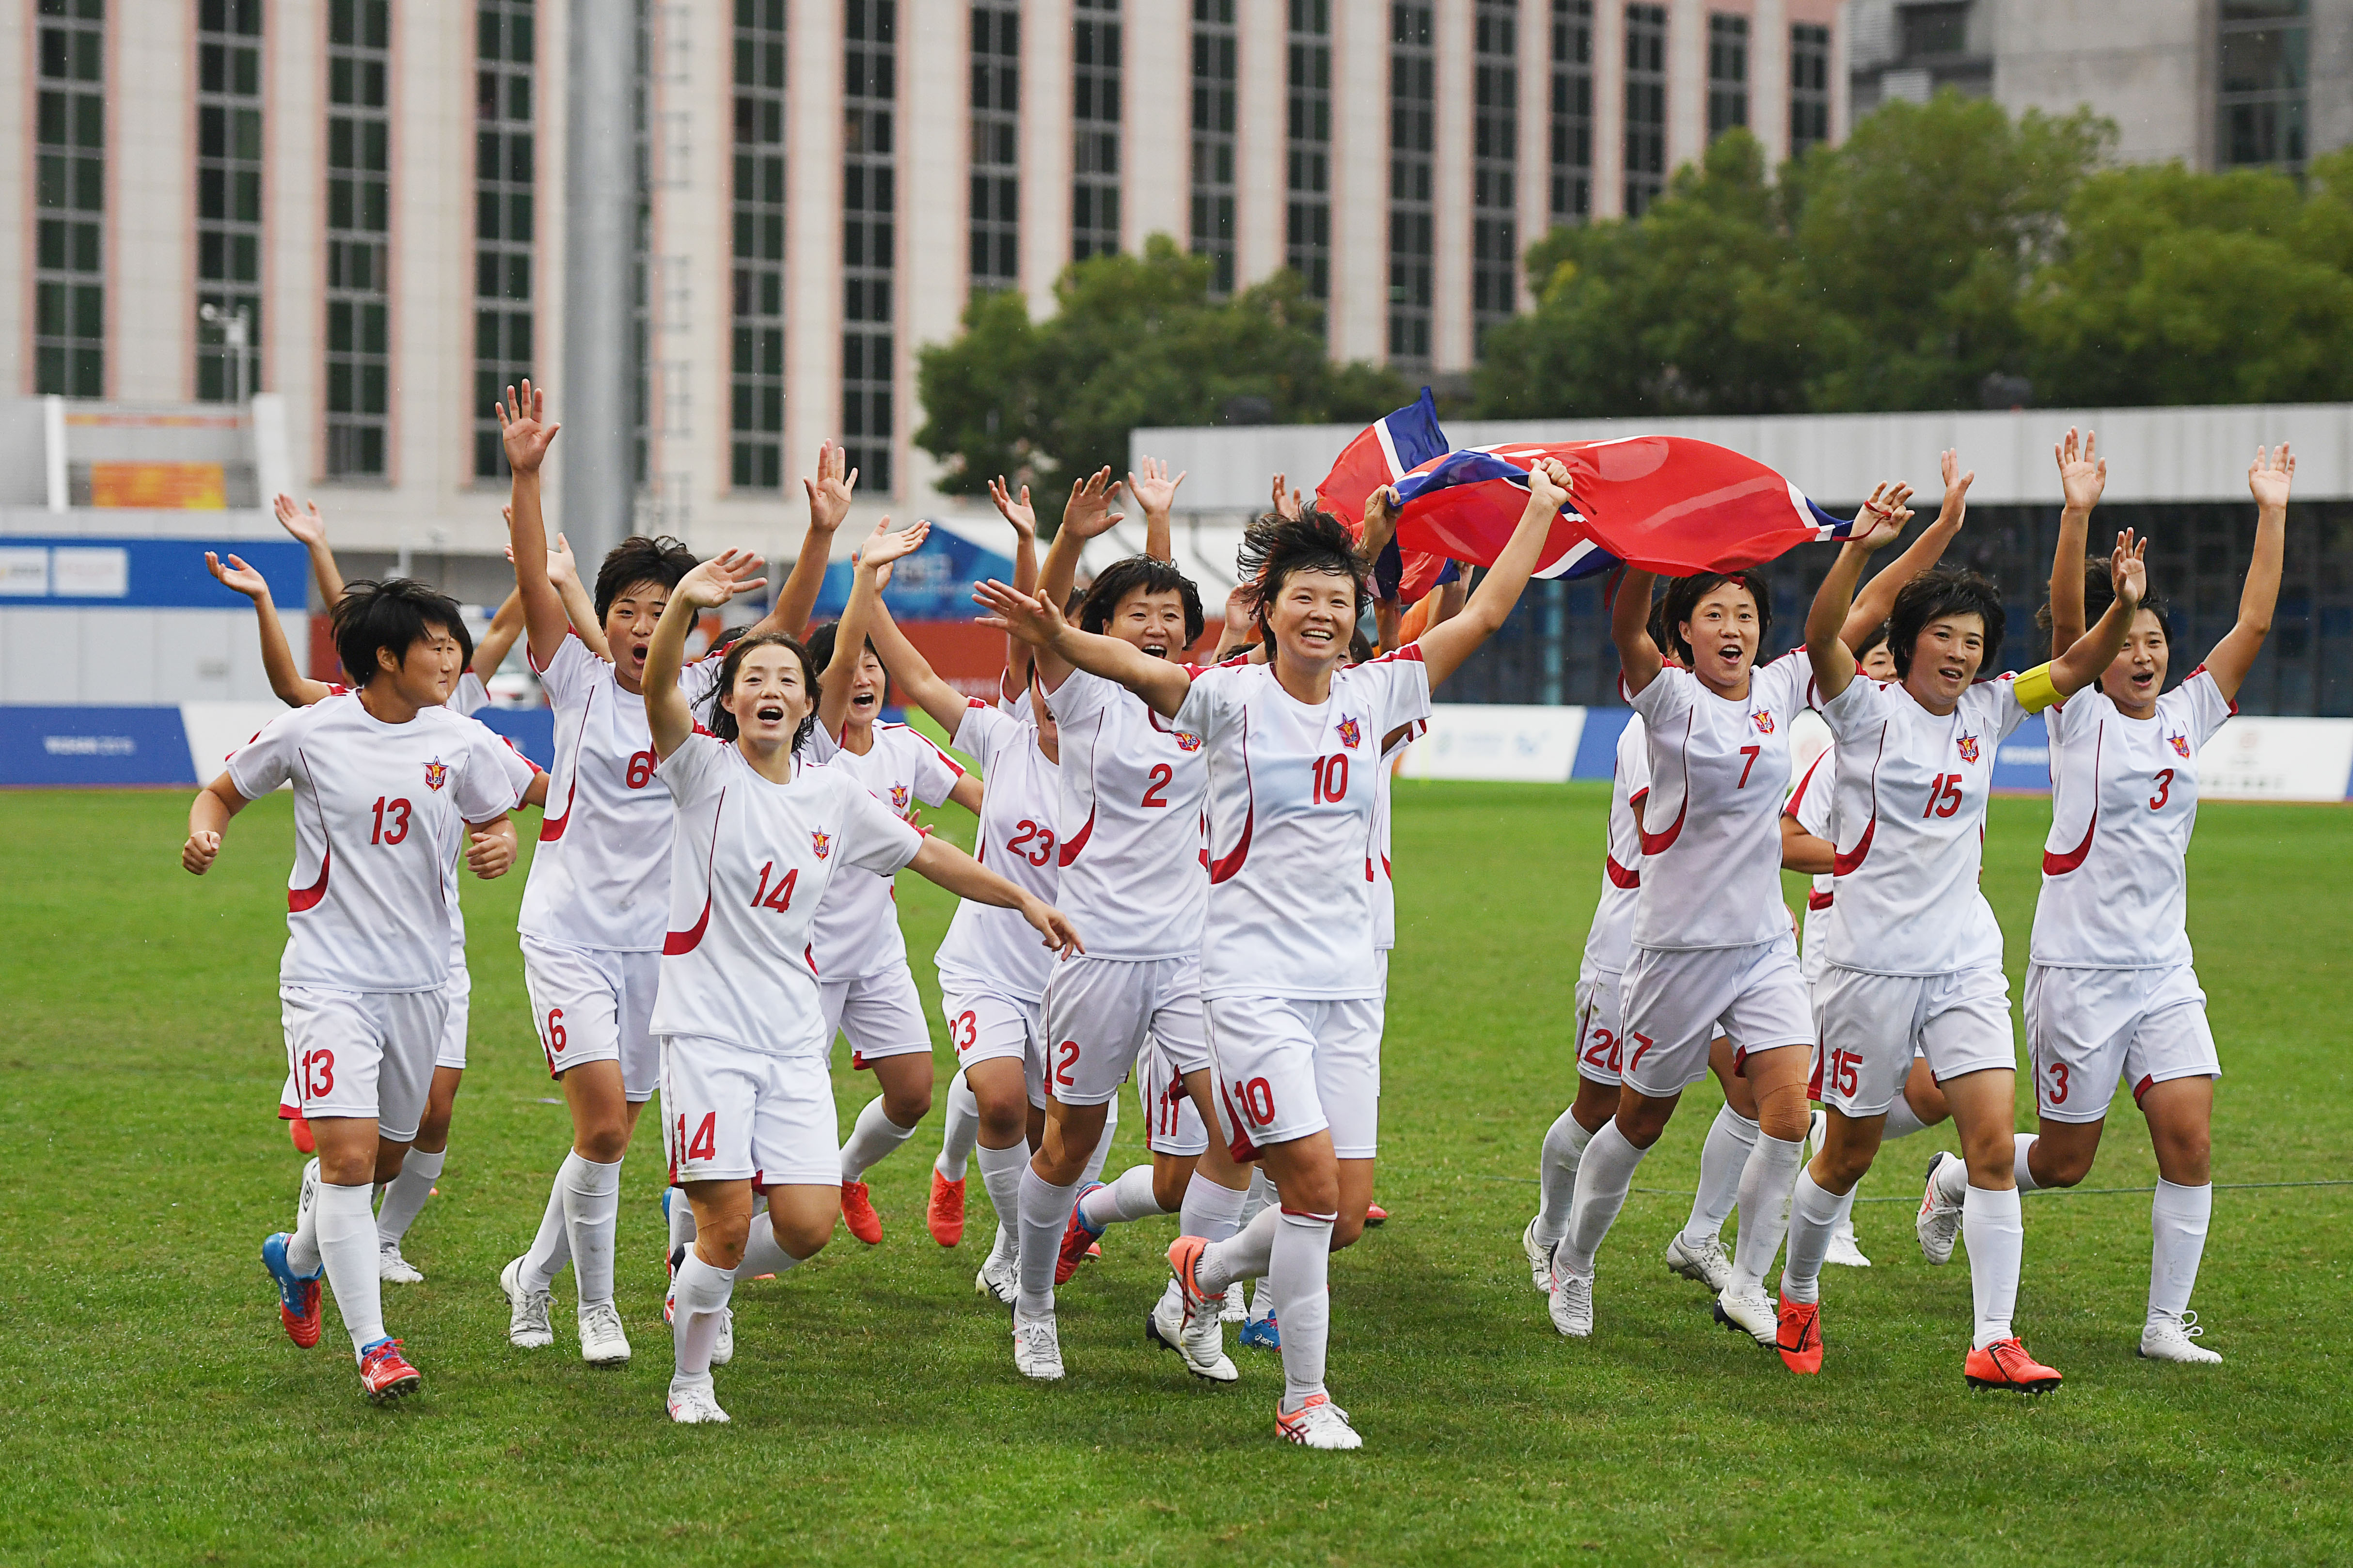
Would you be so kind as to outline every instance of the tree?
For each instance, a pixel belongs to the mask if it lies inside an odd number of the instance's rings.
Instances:
[[[1124,469],[1130,432],[1139,426],[1218,424],[1234,397],[1265,398],[1277,423],[1367,422],[1409,400],[1411,390],[1395,374],[1375,364],[1333,364],[1322,331],[1322,310],[1295,273],[1284,271],[1223,301],[1209,298],[1210,261],[1181,252],[1166,236],[1153,236],[1142,256],[1110,255],[1074,264],[1056,284],[1057,313],[1033,323],[1022,296],[1009,291],[976,295],[965,310],[965,332],[952,342],[925,348],[918,356],[918,386],[928,420],[914,440],[945,465],[939,486],[951,493],[977,493],[999,472],[1048,489],[1106,464]]]

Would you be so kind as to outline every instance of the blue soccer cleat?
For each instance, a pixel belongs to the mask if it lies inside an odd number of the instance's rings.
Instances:
[[[297,1274],[287,1261],[287,1247],[291,1238],[287,1233],[274,1233],[266,1239],[260,1256],[278,1289],[282,1323],[290,1340],[300,1348],[314,1348],[321,1340],[322,1321],[321,1280],[324,1268],[307,1277]]]

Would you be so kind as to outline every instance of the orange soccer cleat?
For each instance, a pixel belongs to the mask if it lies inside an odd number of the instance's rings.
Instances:
[[[1777,1348],[1787,1367],[1799,1374],[1819,1374],[1822,1364],[1823,1350],[1819,1303],[1795,1302],[1784,1295],[1779,1299]]]
[[[861,1181],[844,1182],[841,1187],[843,1217],[849,1230],[855,1238],[868,1246],[880,1245],[883,1236],[881,1222],[871,1203],[869,1184]]]
[[[372,1402],[383,1405],[416,1392],[421,1383],[420,1373],[401,1354],[401,1341],[386,1338],[375,1342],[363,1351],[360,1370],[364,1395]]]
[[[1101,1230],[1088,1226],[1083,1215],[1082,1203],[1087,1194],[1103,1187],[1104,1183],[1089,1183],[1074,1200],[1061,1241],[1056,1265],[1055,1284],[1059,1286],[1068,1283],[1092,1249]]]
[[[932,1173],[930,1199],[927,1209],[927,1226],[932,1237],[942,1247],[954,1247],[959,1244],[965,1228],[965,1180],[949,1182],[935,1168]]]
[[[1971,1388],[2004,1389],[2027,1394],[2041,1394],[2058,1387],[2063,1380],[2060,1373],[2035,1361],[2016,1337],[2010,1337],[1971,1351],[1965,1361],[1965,1378]]]

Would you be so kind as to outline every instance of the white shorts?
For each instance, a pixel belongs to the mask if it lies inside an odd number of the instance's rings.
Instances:
[[[1743,1070],[1746,1056],[1781,1047],[1812,1046],[1815,1030],[1793,943],[1787,938],[1738,948],[1684,950],[1633,948],[1620,984],[1620,1037],[1624,1083],[1647,1098],[1672,1097],[1707,1075],[1711,1042],[1726,1037],[1734,1047],[1735,1071]]]
[[[1221,1121],[1237,1163],[1256,1160],[1261,1148],[1330,1130],[1337,1158],[1371,1159],[1377,1155],[1383,1004],[1379,998],[1323,999],[1228,997],[1205,1004],[1209,1039],[1216,1068]]]
[[[1852,1118],[1883,1114],[1901,1093],[1915,1054],[1923,1055],[1939,1083],[1979,1070],[2016,1068],[2007,976],[1998,964],[1932,976],[1883,975],[1829,965],[1819,986],[1820,1032],[1809,1096]]]
[[[1576,1023],[1575,1047],[1577,1074],[1580,1079],[1615,1088],[1622,1082],[1622,1049],[1620,1032],[1621,974],[1589,964],[1581,972],[1575,992]]]
[[[944,982],[942,995],[943,1012],[960,1070],[988,1060],[1009,1059],[1022,1063],[1030,1101],[1042,1109],[1043,1037],[1042,1004],[985,990],[953,988]]]
[[[1198,1108],[1184,1083],[1184,1075],[1154,1038],[1137,1057],[1135,1078],[1138,1101],[1145,1117],[1146,1149],[1152,1154],[1187,1157],[1201,1155],[1208,1148],[1208,1132]]]
[[[1194,1072],[1210,1065],[1203,1023],[1198,956],[1142,961],[1098,959],[1082,955],[1055,966],[1044,999],[1049,1096],[1072,1105],[1100,1105],[1115,1098],[1149,1036],[1171,1055],[1179,1072]]]
[[[902,962],[877,973],[854,978],[820,982],[820,999],[828,1052],[837,1031],[849,1041],[853,1070],[863,1070],[879,1058],[932,1053],[933,1043],[910,968]]]
[[[441,1037],[447,999],[443,990],[401,993],[345,991],[305,986],[280,986],[281,1012],[294,1110],[308,1120],[369,1118],[378,1121],[381,1139],[406,1143],[415,1137],[428,1098],[435,1049]]]
[[[704,1037],[671,1035],[661,1039],[661,1100],[670,1184],[716,1180],[750,1180],[757,1185],[839,1185],[841,1180],[835,1104],[827,1061],[823,1057],[786,1057]]]
[[[470,975],[465,965],[453,963],[442,991],[447,1002],[447,1012],[435,1062],[435,1067],[461,1070],[466,1068],[470,1005]]]
[[[621,1065],[626,1100],[638,1104],[651,1098],[659,1076],[659,1048],[649,1027],[659,985],[659,952],[594,949],[551,942],[526,933],[519,938],[524,960],[524,975],[536,1027],[552,1078],[586,1062],[617,1061]]]
[[[2130,1084],[2136,1102],[2151,1084],[2189,1077],[2220,1077],[2219,1058],[2198,977],[2189,963],[2161,969],[2087,969],[2047,967],[2030,963],[2025,983],[2025,1015],[2039,1115],[2045,1121],[2095,1123],[2107,1114],[2119,1079]]]

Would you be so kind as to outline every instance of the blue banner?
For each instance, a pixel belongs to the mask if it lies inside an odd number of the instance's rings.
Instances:
[[[181,709],[176,706],[75,707],[0,706],[0,785],[193,785],[196,783]]]
[[[1010,582],[1014,569],[1012,558],[985,548],[935,525],[923,547],[894,564],[884,597],[893,617],[901,622],[968,620],[978,613],[971,599],[971,584],[991,578]],[[846,606],[852,587],[854,566],[845,561],[829,563],[812,618],[818,622],[837,619]]]
[[[261,574],[283,613],[302,613],[307,606],[309,557],[303,546],[290,540],[230,540],[208,538],[77,538],[0,536],[0,607],[238,609],[248,602],[211,577],[204,560],[205,551],[236,554]]]

